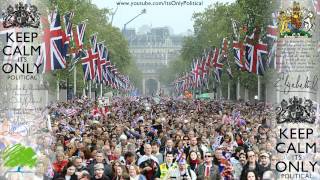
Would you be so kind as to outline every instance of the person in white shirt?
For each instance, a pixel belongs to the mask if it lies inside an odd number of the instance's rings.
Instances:
[[[138,163],[137,164],[139,167],[142,175],[143,175],[148,179],[153,179],[160,178],[160,170],[159,163],[157,158],[151,154],[152,152],[152,148],[150,144],[146,144],[145,143],[144,148],[145,155],[144,155],[138,159]]]
[[[196,173],[194,171],[187,167],[187,161],[185,159],[181,159],[183,160],[180,160],[178,164],[179,164],[178,168],[170,170],[167,175],[165,179],[172,180],[196,180],[197,178]]]

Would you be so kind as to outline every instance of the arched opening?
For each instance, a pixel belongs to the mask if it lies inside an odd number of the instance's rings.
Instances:
[[[157,80],[153,79],[147,79],[145,85],[146,83],[146,90],[145,94],[148,95],[155,95],[157,92],[158,88],[158,84]]]

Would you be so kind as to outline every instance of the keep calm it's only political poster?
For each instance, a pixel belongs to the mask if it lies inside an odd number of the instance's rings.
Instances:
[[[95,119],[96,111],[91,107],[87,107],[85,103],[96,101],[97,107],[104,107],[107,103],[112,111],[112,97],[154,97],[158,93],[156,101],[164,97],[168,98],[180,94],[178,98],[209,98],[226,103],[233,102],[266,103],[266,124],[269,129],[268,142],[256,151],[257,163],[261,163],[259,157],[267,151],[268,173],[257,175],[255,179],[266,180],[279,179],[316,180],[320,179],[319,129],[320,99],[319,81],[320,71],[320,0],[138,0],[0,0],[0,179],[19,180],[58,179],[68,161],[72,162],[78,156],[82,157],[81,150],[68,153],[71,149],[86,143],[82,134],[86,134],[86,128],[100,122]],[[228,176],[219,175],[222,179],[231,180],[251,179],[240,175],[250,157],[243,164],[230,162]],[[93,117],[90,125],[85,124],[81,113]],[[73,177],[80,180],[86,172],[78,171]],[[235,125],[252,121],[241,117]],[[88,166],[88,177],[96,177],[90,171]],[[62,153],[64,160],[57,162]],[[78,107],[70,106],[71,102],[79,105]],[[62,179],[68,179],[72,176],[62,176]],[[83,106],[89,112],[83,113]]]

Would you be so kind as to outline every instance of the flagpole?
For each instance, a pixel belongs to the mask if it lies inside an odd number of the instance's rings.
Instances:
[[[91,100],[92,95],[91,97],[91,81],[89,81],[89,97]]]
[[[216,97],[215,86],[215,81],[213,79],[212,83],[213,81],[212,85],[213,83],[213,88],[214,100],[217,96]]]
[[[240,98],[240,79],[238,76],[237,85],[237,100],[241,99]]]
[[[83,96],[87,96],[86,93],[87,85],[85,79],[83,79],[83,86],[84,84],[83,89]]]
[[[102,97],[103,91],[102,83],[100,83],[100,97]]]
[[[221,100],[223,96],[222,95],[222,86],[220,81],[219,88],[219,93],[220,95],[219,96]]]
[[[230,80],[228,80],[228,94],[227,99],[230,100]]]
[[[249,88],[245,87],[244,92],[245,95],[244,96],[245,101],[248,101],[248,89]]]
[[[76,71],[77,68],[75,64],[74,69],[74,93],[73,93],[75,98],[76,94],[76,90],[77,88],[76,85],[77,87],[76,81],[77,77],[76,79],[77,73],[77,69]]]
[[[260,102],[261,98],[261,86],[260,77],[258,74],[258,99]]]
[[[59,98],[60,96],[59,92],[60,94],[59,89],[59,79],[57,79],[57,85],[56,83],[57,87],[57,101],[58,101],[61,99]]]

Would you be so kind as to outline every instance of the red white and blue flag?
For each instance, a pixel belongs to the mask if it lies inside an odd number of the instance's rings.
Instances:
[[[271,38],[271,48],[268,54],[268,62],[269,68],[272,68],[278,70],[276,71],[281,72],[283,71],[282,64],[282,60],[284,60],[280,57],[279,56],[277,52],[278,41],[278,37],[279,31],[278,33],[277,19],[278,13],[272,13],[273,23],[273,25],[269,25],[267,28],[267,37]]]
[[[204,85],[205,84],[207,83],[208,77],[207,79],[208,71],[206,67],[206,55],[203,55],[202,58],[201,62],[200,60],[199,69],[200,71],[199,72],[201,80],[200,84]]]
[[[218,57],[215,63],[214,64],[214,74],[216,81],[220,83],[221,81],[223,67],[223,63],[220,62],[221,58]]]
[[[66,56],[68,48],[67,43],[66,45],[67,40],[65,32],[62,30],[61,25],[60,16],[57,10],[55,10],[49,15],[50,23],[50,27],[44,30],[44,34],[43,37],[44,41],[41,45],[41,52],[36,64],[43,64],[43,72],[47,72],[58,69],[62,69],[66,68]]]
[[[279,14],[278,12],[274,12],[273,14],[272,12],[272,25],[268,25],[267,27],[266,34],[267,32],[267,37],[274,39],[272,40],[277,40],[278,38],[279,33],[277,23],[278,14]]]
[[[197,59],[197,60],[194,64],[194,68],[192,72],[193,72],[194,82],[193,80],[194,87],[199,87],[200,85],[200,79],[199,64],[199,59]]]
[[[98,35],[94,34],[90,37],[90,42],[92,49],[93,52],[96,53],[98,52],[97,41],[97,36]]]
[[[249,38],[247,35],[246,40],[246,57],[249,65],[248,70],[249,72],[260,75],[263,75],[265,71],[265,63],[263,60],[263,55],[268,53],[267,48],[267,44],[260,42],[259,35],[260,31],[259,28],[255,28],[254,32],[253,33]]]
[[[86,23],[81,23],[77,25],[75,31],[73,33],[73,37],[75,44],[76,49],[82,49],[83,47],[84,42],[84,38],[86,27]]]
[[[95,78],[97,83],[102,83],[103,79],[103,72],[104,66],[105,66],[107,62],[106,61],[105,47],[102,43],[98,43],[98,57],[96,61],[96,74]]]
[[[245,47],[242,41],[233,41],[233,51],[235,59],[236,64],[242,71],[246,71],[247,70],[246,67],[250,66],[247,64],[246,66],[247,61],[245,59]]]
[[[72,52],[72,62],[70,70],[72,70],[73,69],[75,65],[79,60],[80,59],[85,56],[84,53],[85,55],[83,48],[84,40],[86,25],[85,23],[81,23],[76,26],[75,30],[73,30],[72,37],[74,44],[74,46]]]
[[[90,49],[85,51],[86,56],[82,58],[82,64],[84,75],[84,79],[87,80],[93,80],[96,74],[96,60],[98,59],[98,55],[97,53],[93,53],[91,47]]]
[[[71,21],[74,15],[74,13],[72,12],[68,12],[64,15],[63,19],[64,18],[65,27],[65,31],[67,39],[67,43],[69,43],[71,38],[72,38],[72,23]]]
[[[210,47],[209,51],[206,56],[206,60],[205,63],[207,72],[208,71],[212,68],[213,68],[212,58],[213,56],[213,51]]]
[[[105,57],[106,55],[106,65],[104,66],[103,75],[103,80],[105,84],[111,86],[112,88],[112,81],[110,73],[111,73],[111,64],[108,53],[108,49],[106,47]]]
[[[226,70],[228,75],[231,80],[233,77],[230,65],[228,59],[228,52],[229,40],[228,42],[227,38],[223,38],[222,46],[221,50],[221,54],[220,58],[221,58],[223,59],[219,61],[222,63],[226,62]]]

